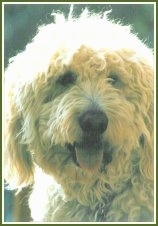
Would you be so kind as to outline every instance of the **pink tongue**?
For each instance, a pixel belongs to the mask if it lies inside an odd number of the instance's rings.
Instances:
[[[89,172],[94,172],[98,170],[101,164],[103,157],[103,151],[102,149],[98,150],[91,150],[93,151],[88,150],[88,151],[81,148],[78,148],[77,146],[76,151],[76,157],[78,162],[80,166],[80,167]]]

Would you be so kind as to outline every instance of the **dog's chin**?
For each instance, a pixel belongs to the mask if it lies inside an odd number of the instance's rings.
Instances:
[[[66,145],[69,150],[71,153],[73,161],[77,166],[81,168],[88,173],[93,173],[97,172],[100,168],[102,164],[106,165],[110,163],[112,160],[112,156],[113,150],[109,144],[109,143],[104,141],[100,141],[102,140],[98,138],[96,139],[91,140],[91,142],[84,139],[82,141],[78,142],[74,142],[73,144],[67,143]]]

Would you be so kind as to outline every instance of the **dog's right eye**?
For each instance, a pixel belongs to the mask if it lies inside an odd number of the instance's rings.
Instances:
[[[75,73],[71,72],[67,72],[63,74],[63,75],[59,77],[58,82],[59,83],[63,86],[67,86],[73,84],[75,83],[73,82],[75,82],[77,77]]]

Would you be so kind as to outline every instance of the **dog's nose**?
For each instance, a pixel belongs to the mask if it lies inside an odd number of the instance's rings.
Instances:
[[[84,114],[83,113],[79,119],[79,123],[82,130],[86,133],[92,133],[101,134],[107,129],[108,121],[107,115],[104,112],[95,110],[88,110],[90,111],[86,111]]]

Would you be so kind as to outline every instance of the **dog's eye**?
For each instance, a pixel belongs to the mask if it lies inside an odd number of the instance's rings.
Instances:
[[[113,73],[111,73],[108,77],[108,82],[113,86],[117,88],[119,88],[121,84],[121,82],[117,74]]]
[[[50,102],[52,99],[52,95],[47,95],[49,96],[46,96],[43,102],[45,103],[45,104]]]
[[[67,86],[73,84],[75,83],[73,82],[75,82],[77,77],[75,73],[71,72],[67,72],[63,74],[63,75],[59,77],[58,82],[59,83],[63,86]]]

